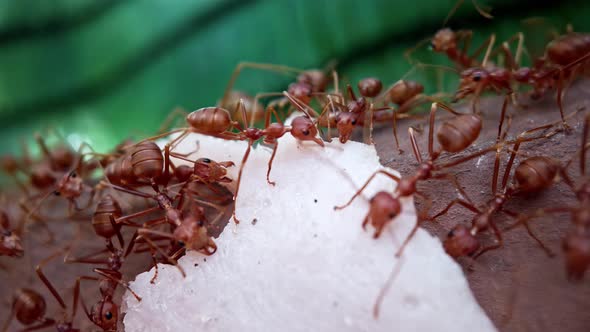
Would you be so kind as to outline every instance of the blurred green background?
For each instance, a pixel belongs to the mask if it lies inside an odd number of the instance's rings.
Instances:
[[[19,139],[31,140],[33,132],[54,128],[64,133],[72,141],[88,140],[98,151],[106,151],[123,138],[153,133],[173,107],[181,106],[189,110],[212,105],[219,99],[235,65],[242,61],[277,63],[300,68],[321,68],[333,60],[343,78],[352,82],[366,76],[378,76],[387,84],[395,81],[411,67],[403,56],[403,52],[442,27],[443,20],[457,1],[453,0],[339,0],[129,0],[125,1],[105,0],[5,0],[0,7],[0,152],[19,152]],[[563,32],[569,22],[576,31],[589,31],[590,1],[540,1],[480,0],[479,5],[492,8],[493,21],[482,17],[467,0],[446,25],[453,28],[474,29],[477,40],[483,40],[493,31],[501,41],[519,31],[525,32],[528,48],[539,47],[546,39],[546,32],[552,29]],[[247,69],[238,81],[236,88],[250,93],[282,90],[289,81],[289,77]],[[427,69],[418,71],[411,77],[426,83],[430,92],[436,92],[436,72]],[[432,54],[423,48],[414,56],[425,63],[447,63],[442,55]],[[457,83],[456,74],[447,73],[443,90],[452,91]],[[523,25],[521,20],[535,16],[545,18],[541,25]]]

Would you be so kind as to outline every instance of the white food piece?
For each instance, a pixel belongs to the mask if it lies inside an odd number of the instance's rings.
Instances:
[[[393,191],[396,183],[379,175],[360,198],[344,210],[334,211],[333,206],[345,203],[373,172],[382,168],[374,147],[354,142],[341,144],[336,140],[323,148],[312,142],[298,143],[289,133],[278,141],[280,146],[270,175],[276,186],[267,185],[266,172],[271,150],[259,146],[253,150],[245,167],[237,205],[237,214],[241,222],[236,228],[232,221],[216,241],[219,251],[208,257],[192,251],[178,261],[188,275],[184,279],[174,266],[161,265],[155,285],[149,283],[155,270],[139,274],[131,286],[143,299],[140,303],[130,294],[124,295],[125,331],[455,331],[495,331],[494,326],[475,300],[460,267],[445,253],[439,240],[420,228],[399,261],[393,255],[417,220],[412,198],[404,200],[401,215],[392,221],[379,239],[373,239],[371,225],[364,232],[360,225],[368,210],[368,199],[379,190]],[[232,160],[237,164],[228,174],[235,180],[247,143],[230,141],[190,134],[176,150],[182,153],[194,151],[198,140],[200,150],[190,158],[205,157],[218,161]],[[401,262],[400,271],[384,299],[378,319],[373,317],[373,306],[392,269]]]

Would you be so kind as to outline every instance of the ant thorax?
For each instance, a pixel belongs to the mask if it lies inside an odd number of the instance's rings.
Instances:
[[[63,176],[59,183],[55,192],[56,195],[60,195],[64,197],[69,199],[78,197],[81,195],[83,188],[83,182],[81,178],[79,178],[75,172],[73,172]]]

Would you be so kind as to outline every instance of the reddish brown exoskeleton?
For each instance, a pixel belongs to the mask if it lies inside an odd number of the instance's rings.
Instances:
[[[440,212],[432,217],[433,220],[442,215],[447,213],[452,206],[458,204],[476,213],[473,218],[470,227],[461,224],[453,228],[449,233],[443,244],[446,251],[451,257],[470,256],[476,258],[489,251],[499,248],[503,245],[502,233],[495,222],[494,216],[500,212],[516,218],[519,214],[504,208],[506,202],[516,195],[520,195],[539,192],[548,188],[553,184],[560,167],[558,162],[551,158],[543,156],[535,156],[524,160],[517,166],[513,178],[513,182],[508,183],[511,169],[518,150],[522,143],[539,139],[545,139],[554,135],[558,131],[554,131],[535,137],[528,136],[535,132],[547,130],[555,126],[555,124],[549,124],[530,129],[520,134],[513,143],[512,151],[504,172],[500,189],[497,189],[500,163],[500,156],[504,145],[512,143],[503,142],[507,133],[501,134],[502,118],[497,139],[497,148],[492,181],[492,192],[494,197],[481,208],[476,207],[473,203],[462,198],[453,200]],[[495,244],[480,248],[480,242],[476,237],[479,233],[491,229],[496,239]],[[527,224],[527,232],[540,246],[550,256],[550,250],[535,236]]]
[[[443,171],[446,167],[434,163],[443,151],[452,153],[462,151],[473,143],[477,138],[481,129],[481,120],[478,116],[461,114],[442,104],[433,103],[431,108],[428,146],[429,158],[423,162],[412,128],[409,129],[410,138],[415,156],[420,165],[413,176],[401,178],[384,170],[376,171],[352,197],[345,205],[333,207],[338,210],[346,207],[352,203],[378,174],[383,174],[398,183],[397,188],[391,193],[382,191],[377,193],[371,198],[369,211],[363,222],[363,229],[369,223],[375,227],[374,238],[379,237],[385,226],[401,212],[401,199],[415,194],[425,196],[416,187],[416,183],[429,179],[447,179],[456,186],[458,190],[463,191],[452,174]],[[438,131],[437,136],[440,146],[439,150],[434,151],[434,127],[436,110],[438,106],[458,116],[444,123]],[[456,164],[469,160],[492,150],[488,149],[460,159]],[[401,255],[405,242],[396,255]]]
[[[573,156],[564,166],[559,168],[559,172],[563,180],[573,191],[577,200],[576,204],[569,206],[554,206],[538,210],[533,213],[528,215],[520,216],[519,220],[513,225],[506,229],[512,229],[523,224],[528,229],[528,223],[531,219],[554,213],[566,213],[570,214],[571,222],[571,226],[569,231],[564,238],[562,243],[562,247],[565,258],[565,265],[567,276],[573,280],[581,280],[590,266],[590,179],[587,174],[586,169],[586,152],[590,147],[588,140],[590,133],[590,115],[586,115],[582,136],[582,142],[579,157],[579,171],[581,178],[577,181],[573,181],[567,170],[574,160]]]

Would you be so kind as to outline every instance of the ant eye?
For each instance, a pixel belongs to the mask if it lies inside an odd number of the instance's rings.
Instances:
[[[396,214],[394,213],[390,213],[389,216],[390,220],[391,219],[395,218]]]
[[[448,235],[446,236],[450,238],[453,237],[454,237],[454,230],[450,230],[452,231],[449,231]]]
[[[352,122],[352,125],[356,125],[357,121],[358,120],[352,120],[351,124]]]
[[[73,174],[72,172],[70,176],[73,178],[76,178],[77,177],[77,173],[73,172]]]
[[[205,163],[211,163],[211,160],[207,158],[204,158],[201,160]]]
[[[108,320],[111,320],[113,318],[113,314],[109,311],[108,310],[105,314],[105,318]]]
[[[185,243],[182,241],[178,241],[178,245],[182,247],[185,247]]]
[[[305,129],[301,131],[303,135],[307,136],[307,135],[311,134],[310,133],[308,129]]]
[[[475,82],[479,82],[481,80],[481,76],[479,74],[475,74],[477,75],[474,75],[473,79]]]
[[[58,191],[54,191],[53,193],[55,196],[59,196],[62,194]]]

